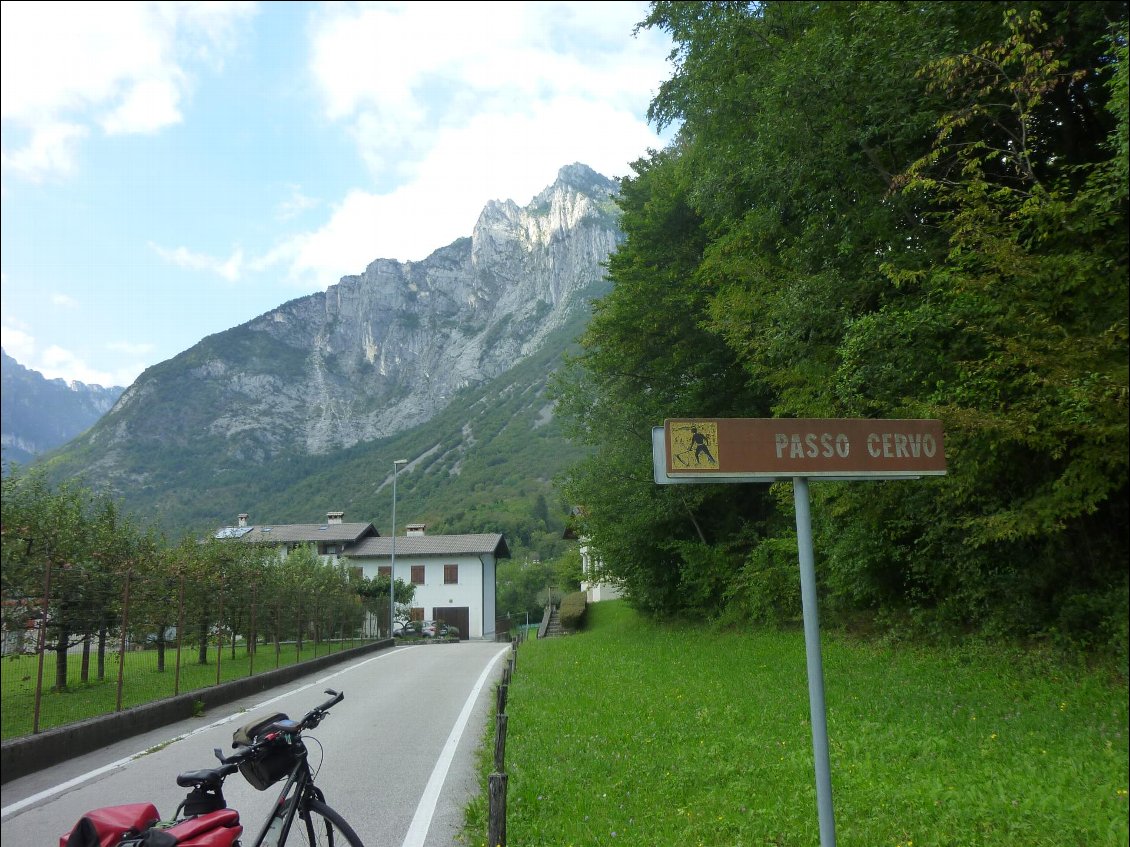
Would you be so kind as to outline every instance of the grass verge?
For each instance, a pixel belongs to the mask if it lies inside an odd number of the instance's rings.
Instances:
[[[157,654],[155,650],[130,651],[126,654],[122,688],[122,709],[128,708],[261,673],[358,646],[363,642],[307,642],[300,652],[294,644],[285,645],[276,653],[274,645],[260,645],[254,661],[243,645],[237,645],[234,655],[226,648],[217,673],[215,647],[208,652],[208,664],[198,664],[195,650],[184,649],[177,683],[174,651],[167,652],[165,670],[157,671]],[[117,704],[119,653],[109,654],[105,679],[97,680],[92,670],[89,682],[80,680],[81,655],[68,655],[68,687],[62,691],[51,689],[55,665],[54,653],[44,663],[44,686],[40,706],[40,730],[51,728],[115,712]],[[0,736],[5,741],[32,733],[38,660],[35,655],[11,655],[0,660]]]
[[[592,604],[588,632],[564,638],[525,642],[519,652],[507,708],[508,842],[522,847],[604,845],[809,846],[819,843],[803,632],[722,633],[648,623],[620,602]],[[1042,656],[973,644],[958,650],[891,648],[826,637],[822,646],[837,840],[840,847],[1123,847],[1127,844],[1128,696],[1125,683]],[[486,847],[486,775],[492,766],[493,720],[482,751],[483,792],[467,807],[464,843]]]

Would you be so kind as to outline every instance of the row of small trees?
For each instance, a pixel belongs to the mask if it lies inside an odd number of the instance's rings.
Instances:
[[[186,538],[173,544],[122,512],[111,497],[70,482],[53,487],[36,471],[26,473],[14,467],[3,480],[0,575],[5,652],[39,650],[55,654],[54,690],[67,690],[70,653],[81,651],[80,682],[105,678],[107,653],[121,647],[156,649],[158,670],[164,670],[166,648],[172,644],[191,645],[200,664],[209,664],[211,652],[242,642],[253,655],[260,643],[297,642],[299,651],[305,638],[353,637],[374,620],[381,632],[388,632],[388,576],[369,580],[345,566],[326,564],[310,546],[299,546],[281,556],[278,548],[223,540]],[[410,603],[413,587],[397,581],[397,600]]]

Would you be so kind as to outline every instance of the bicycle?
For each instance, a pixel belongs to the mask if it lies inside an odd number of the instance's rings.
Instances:
[[[329,712],[345,695],[327,688],[330,698],[296,722],[281,712],[245,725],[233,734],[233,747],[239,751],[226,758],[218,747],[213,752],[220,762],[220,767],[183,772],[175,779],[179,786],[190,789],[171,821],[161,821],[153,804],[146,803],[109,807],[88,812],[70,832],[60,838],[60,847],[240,847],[243,830],[238,811],[228,808],[222,789],[226,778],[237,771],[260,792],[286,778],[271,811],[250,847],[282,847],[286,845],[308,845],[314,847],[364,847],[361,839],[340,814],[326,804],[324,794],[315,784],[316,771],[311,768],[302,734],[317,727]]]

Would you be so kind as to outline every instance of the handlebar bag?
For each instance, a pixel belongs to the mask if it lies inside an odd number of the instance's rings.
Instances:
[[[269,744],[238,764],[239,770],[248,783],[258,790],[263,791],[289,774],[304,749],[300,740],[296,739],[293,743],[280,738],[277,743]],[[277,713],[266,718],[262,718],[245,725],[233,733],[233,747],[250,746],[260,740],[277,722],[290,720],[286,714]]]
[[[266,733],[268,728],[279,721],[290,720],[285,713],[276,713],[264,718],[259,718],[241,727],[233,733],[233,747],[250,746]]]

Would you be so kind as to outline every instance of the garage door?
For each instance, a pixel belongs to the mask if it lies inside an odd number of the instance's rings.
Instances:
[[[433,611],[433,619],[458,628],[460,640],[469,640],[469,607],[435,607]]]

